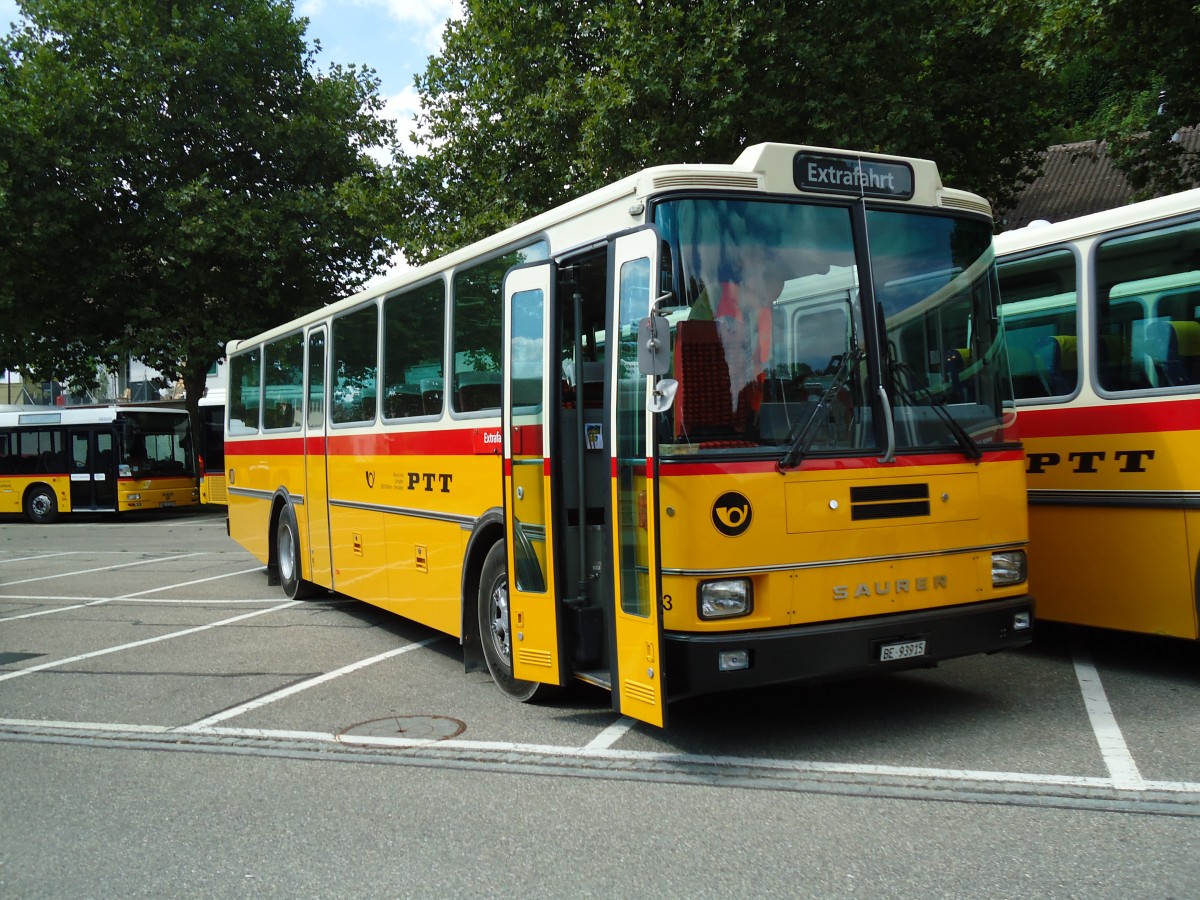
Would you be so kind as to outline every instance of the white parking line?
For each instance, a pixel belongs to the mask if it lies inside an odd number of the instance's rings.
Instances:
[[[374,664],[429,645],[445,637],[439,635],[418,642],[401,646],[369,658],[361,660],[263,696],[177,729],[180,732],[201,732],[218,723],[261,707],[294,694]]]
[[[102,602],[107,603],[118,601],[122,603],[156,605],[241,605],[259,603],[278,603],[282,598],[277,594],[269,597],[247,598],[171,598],[125,597],[103,598]],[[21,595],[17,594],[9,595],[0,594],[0,601],[44,601],[75,602],[85,606],[95,598],[77,595],[49,595],[37,594]],[[323,604],[359,602],[349,598],[332,596],[324,600]],[[55,609],[13,617],[17,618],[40,615],[59,610]],[[0,618],[0,622],[9,620],[5,618]],[[259,571],[261,568],[249,571]],[[232,574],[245,574],[241,572]]]
[[[615,722],[604,729],[582,749],[586,751],[602,751],[610,748],[638,723],[629,717],[623,716]]]
[[[148,595],[178,588],[186,587],[250,573],[262,571],[263,567],[260,565],[255,567],[189,581],[149,589],[130,593],[113,598],[118,601],[130,600]]]
[[[5,559],[0,559],[0,564],[27,561],[38,560],[56,557],[78,553],[82,551],[62,551],[57,552],[41,554],[30,556]]]
[[[157,562],[181,559],[205,555],[202,551],[171,556],[139,560],[134,562],[96,568],[36,577],[4,583],[6,588],[18,585],[54,579],[114,570],[150,564]]]
[[[9,680],[37,672],[70,664],[84,660],[181,637],[227,625],[300,604],[305,601],[292,600],[263,610],[258,610],[215,622],[120,645],[28,667],[0,674],[0,682]]]
[[[1077,647],[1072,650],[1076,676],[1082,693],[1087,713],[1101,753],[1114,785],[1119,788],[1133,790],[1145,790],[1145,784],[1117,723],[1096,669],[1088,653]]]
[[[137,600],[145,595],[188,586],[204,583],[253,572],[261,571],[261,565],[252,568],[154,588],[110,598],[101,598],[69,606],[59,607],[6,617],[0,617],[0,622],[4,622],[37,617],[121,601],[162,603],[171,601],[163,599],[149,601]],[[50,600],[55,598],[34,595],[17,597],[6,595],[0,595],[0,600],[21,599]],[[277,598],[273,598],[264,602],[277,602]],[[240,602],[262,602],[264,601],[236,601]],[[62,599],[77,599],[75,598],[58,598]],[[187,601],[191,602],[205,602],[203,601]]]
[[[111,603],[114,598],[101,598],[87,602],[74,604],[67,606],[51,608],[23,614],[0,618],[0,622],[6,622],[37,617],[104,604]],[[34,599],[52,599],[40,597]]]

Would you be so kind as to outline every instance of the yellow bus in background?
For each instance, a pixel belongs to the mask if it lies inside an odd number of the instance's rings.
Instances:
[[[1031,533],[1030,565],[1041,617],[1070,623],[1197,639],[1200,575],[1200,189],[1059,223],[1034,225],[996,237],[1005,330],[1028,462]]]
[[[188,413],[175,407],[95,406],[91,407],[0,407],[0,513],[22,513],[33,523],[49,524],[69,512],[119,512],[189,506],[199,501]]]
[[[328,307],[227,347],[229,378],[225,447],[231,535],[260,559],[290,597],[329,588],[459,637],[468,668],[486,665],[501,690],[519,700],[576,679],[610,689],[614,710],[662,726],[670,700],[727,689],[934,666],[941,660],[1019,646],[1031,640],[1033,605],[1025,585],[1025,457],[1013,434],[1006,359],[998,325],[990,207],[980,197],[944,187],[932,161],[777,144],[748,147],[732,165],[681,165],[650,168]]]

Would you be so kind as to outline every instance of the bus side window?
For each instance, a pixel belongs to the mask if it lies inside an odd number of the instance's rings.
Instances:
[[[439,280],[386,298],[383,306],[384,336],[381,379],[383,386],[383,418],[389,420],[420,416],[440,415],[442,411],[446,294],[444,281]]]

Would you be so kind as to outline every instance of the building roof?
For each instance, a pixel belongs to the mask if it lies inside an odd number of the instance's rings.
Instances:
[[[1108,155],[1106,141],[1094,140],[1051,146],[1044,154],[1045,164],[1042,174],[1024,189],[1013,209],[999,216],[998,223],[1003,231],[1022,227],[1037,219],[1054,222],[1115,208],[1132,202],[1134,191],[1124,175],[1114,167]],[[1200,153],[1200,128],[1181,129],[1179,137],[1188,153]]]

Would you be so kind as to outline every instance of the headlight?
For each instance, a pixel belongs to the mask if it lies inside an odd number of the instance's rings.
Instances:
[[[752,609],[752,589],[749,579],[729,579],[704,582],[699,585],[698,598],[699,616],[703,619],[714,619],[748,615]]]
[[[1010,551],[993,552],[992,557],[992,579],[994,587],[1004,586],[1022,583],[1027,580],[1027,569],[1026,554],[1024,550],[1008,550]]]

